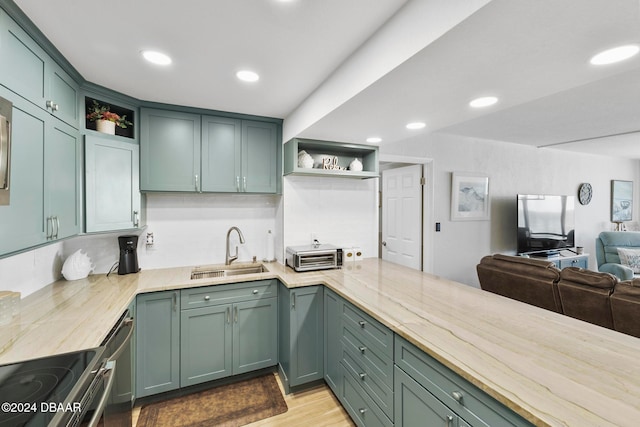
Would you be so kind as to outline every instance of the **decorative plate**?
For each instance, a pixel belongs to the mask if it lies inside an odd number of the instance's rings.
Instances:
[[[578,193],[578,197],[579,201],[582,205],[586,205],[589,204],[592,198],[592,188],[591,184],[587,183],[582,183],[579,188]]]

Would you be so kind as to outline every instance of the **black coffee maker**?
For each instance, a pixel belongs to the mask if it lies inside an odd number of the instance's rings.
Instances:
[[[137,257],[137,250],[138,236],[132,235],[118,236],[120,254],[118,272],[119,275],[123,275],[132,273],[136,273],[140,270]]]

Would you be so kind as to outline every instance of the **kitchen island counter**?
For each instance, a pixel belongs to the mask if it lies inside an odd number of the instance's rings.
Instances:
[[[536,425],[548,426],[635,426],[640,416],[640,339],[629,336],[441,278],[376,259],[350,263],[340,270],[300,273],[276,263],[266,263],[267,272],[224,278],[190,280],[191,267],[150,270],[123,276],[93,275],[77,281],[58,281],[21,300],[18,314],[0,328],[0,364],[98,346],[120,315],[137,294],[209,285],[277,278],[290,288],[320,284],[327,286],[375,318],[465,379]]]

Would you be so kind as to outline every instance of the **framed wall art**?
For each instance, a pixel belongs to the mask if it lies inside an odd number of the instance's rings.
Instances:
[[[451,210],[451,221],[478,220],[489,220],[490,216],[489,181],[489,177],[484,175],[466,173],[452,172],[452,179]]]
[[[611,180],[611,221],[618,223],[632,220],[633,198],[633,181]]]

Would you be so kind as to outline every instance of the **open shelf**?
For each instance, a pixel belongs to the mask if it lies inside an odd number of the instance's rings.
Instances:
[[[360,144],[294,138],[284,144],[284,175],[330,176],[363,179],[379,177],[378,160],[378,147]],[[298,166],[298,153],[303,150],[314,158],[314,168],[303,168]],[[322,157],[329,157],[337,159],[337,164],[345,170],[322,169]],[[363,165],[363,171],[356,171],[348,170],[349,165],[354,159],[358,159]]]
[[[109,106],[110,111],[119,115],[120,116],[126,116],[127,120],[133,123],[126,128],[121,128],[116,126],[114,135],[131,139],[135,138],[135,113],[133,110],[126,108],[107,102],[97,99],[85,96],[85,129],[96,131],[96,122],[86,118],[87,113],[93,104],[94,99],[101,105]]]

